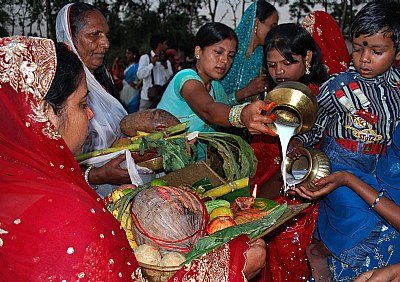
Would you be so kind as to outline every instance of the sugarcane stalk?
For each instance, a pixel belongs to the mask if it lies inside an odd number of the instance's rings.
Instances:
[[[126,149],[130,151],[138,151],[139,149],[139,144],[134,143],[126,146],[116,147],[114,149],[114,147],[102,150],[98,150],[82,154],[75,157],[76,162],[80,162],[87,159],[98,156],[115,152]]]
[[[188,123],[188,121],[172,126],[168,127],[164,129],[164,135],[165,137],[169,137],[169,136],[186,130]]]
[[[133,143],[125,146],[108,148],[107,149],[99,150],[94,151],[79,155],[79,156],[75,157],[76,161],[78,162],[94,157],[106,154],[115,152],[126,149],[130,151],[138,151],[140,148],[140,144],[142,140],[142,136],[146,136],[146,138],[153,140],[159,140],[165,136],[169,136],[180,132],[185,130],[187,126],[188,122],[184,122],[173,126],[168,127],[162,131],[160,131],[146,135],[142,135],[140,138],[136,139],[131,139]],[[176,137],[172,136],[168,138],[180,138],[180,135]]]
[[[241,179],[235,180],[226,184],[221,185],[217,187],[207,191],[201,196],[203,197],[210,197],[217,198],[225,195],[236,190],[238,190],[247,187],[249,182],[249,179],[250,178],[246,177]]]

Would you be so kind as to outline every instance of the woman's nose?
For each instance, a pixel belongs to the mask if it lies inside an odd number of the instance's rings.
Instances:
[[[222,63],[226,63],[228,60],[228,55],[227,54],[223,54],[222,56],[221,54],[220,60]]]
[[[286,73],[285,72],[283,68],[278,65],[277,66],[275,69],[275,72],[277,75],[282,74]]]

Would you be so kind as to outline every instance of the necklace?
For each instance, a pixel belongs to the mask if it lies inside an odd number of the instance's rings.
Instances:
[[[212,84],[213,80],[212,80],[210,84],[210,89],[209,93],[213,99],[215,103],[216,101],[216,93]],[[198,70],[196,66],[194,66],[194,69],[198,76],[201,78],[198,72]],[[205,86],[206,90],[208,89]],[[212,90],[212,94],[210,93]],[[203,82],[204,84],[204,81]]]

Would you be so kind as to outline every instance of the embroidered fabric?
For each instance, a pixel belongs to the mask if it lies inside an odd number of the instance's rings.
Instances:
[[[3,281],[145,281],[132,250],[118,221],[105,208],[103,203],[98,196],[86,183],[78,165],[63,139],[57,134],[47,134],[56,131],[39,106],[50,86],[56,70],[55,49],[53,41],[45,39],[20,37],[0,38],[0,119],[8,121],[0,123],[0,205],[2,209],[0,216],[0,271]],[[246,281],[243,271],[246,263],[245,253],[249,248],[249,238],[243,235],[181,268],[170,281]]]

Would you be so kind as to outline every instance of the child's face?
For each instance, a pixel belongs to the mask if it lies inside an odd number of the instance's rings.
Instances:
[[[371,36],[361,35],[357,38],[353,37],[352,48],[353,46],[352,59],[356,69],[364,78],[373,78],[385,72],[391,66],[395,59],[400,59],[400,51],[396,55],[396,50],[393,41],[388,34],[380,32]]]
[[[267,52],[266,65],[269,73],[274,82],[278,84],[282,83],[286,81],[299,81],[304,76],[305,72],[305,59],[300,55],[293,55],[293,58],[298,62],[290,63],[286,58],[281,55],[279,51],[275,49],[271,49],[271,50]]]

